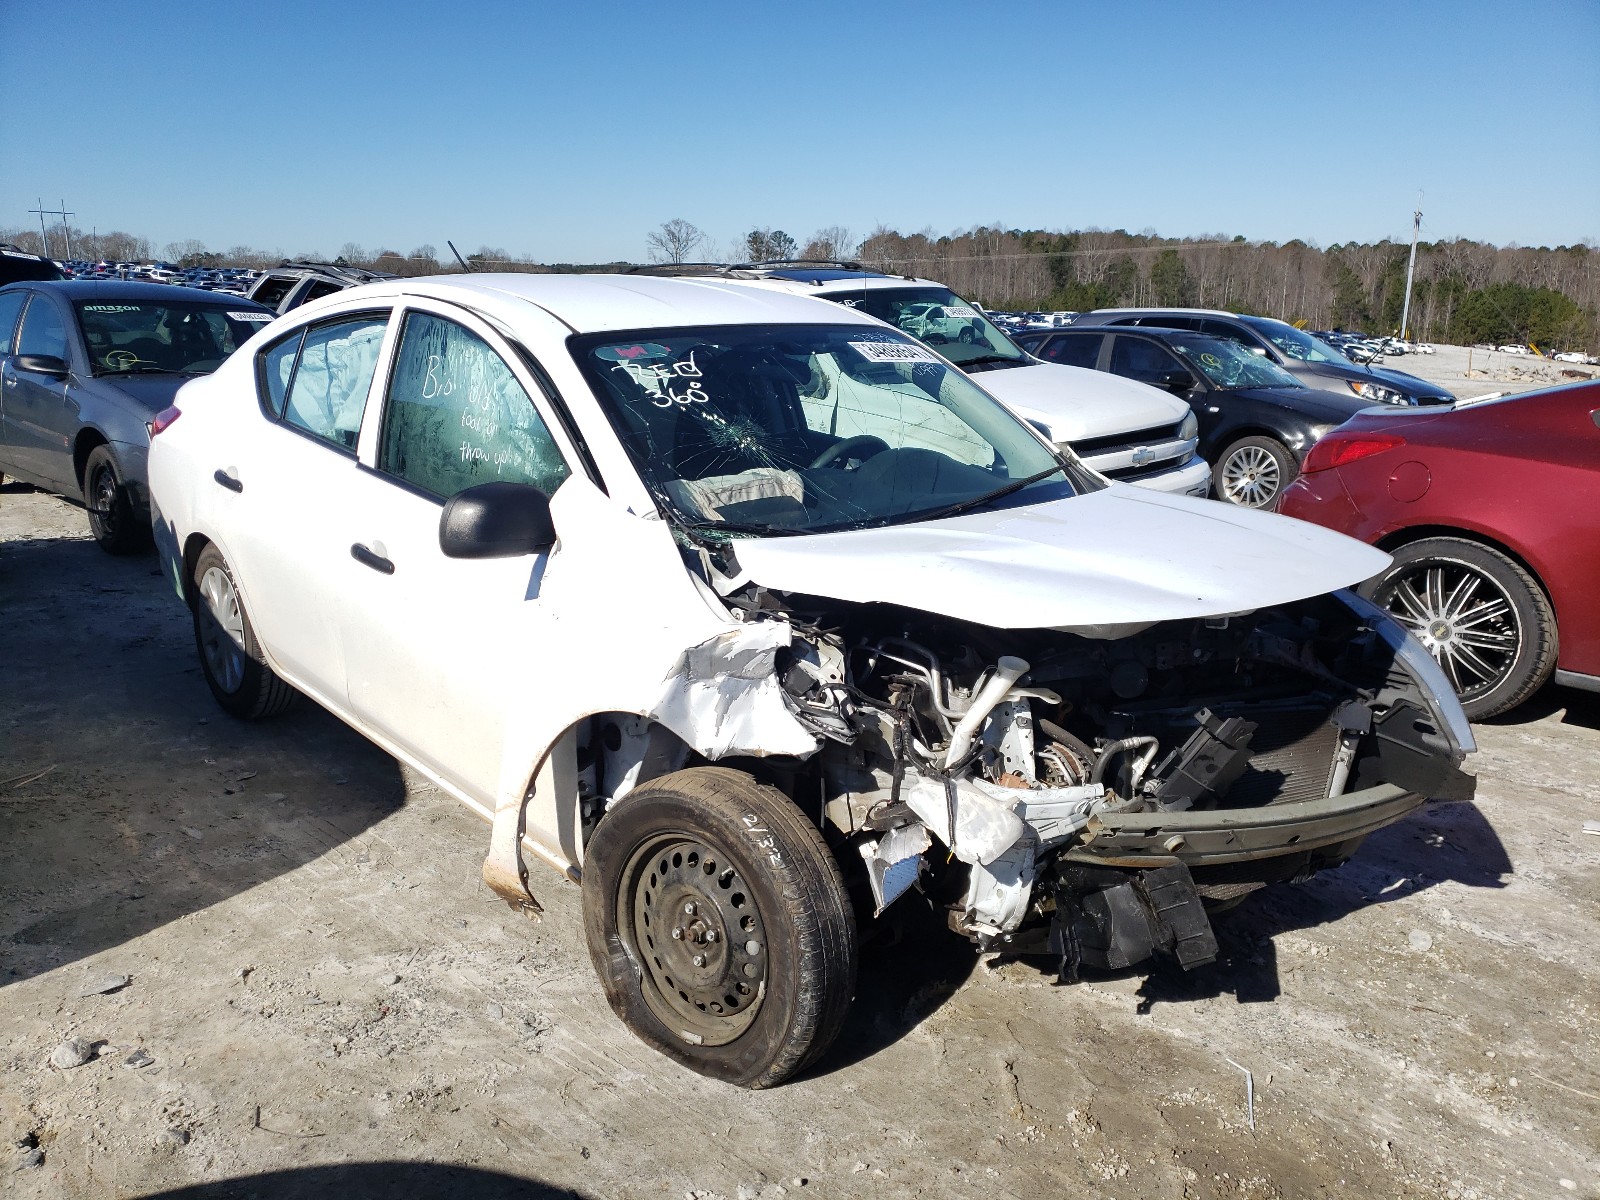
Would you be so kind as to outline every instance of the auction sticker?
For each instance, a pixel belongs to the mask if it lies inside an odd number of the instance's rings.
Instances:
[[[869,361],[877,363],[925,363],[942,365],[941,360],[931,351],[919,345],[897,342],[863,342],[851,341],[849,345]]]
[[[964,306],[945,306],[943,311],[948,318],[969,319],[975,319],[979,316],[976,311],[970,307]]]
[[[231,319],[252,322],[270,322],[274,319],[274,315],[269,313],[253,311],[229,311],[226,315]]]

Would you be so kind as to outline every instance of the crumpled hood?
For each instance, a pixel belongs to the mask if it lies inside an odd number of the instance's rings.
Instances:
[[[1124,636],[1155,622],[1241,612],[1326,593],[1364,581],[1388,565],[1389,555],[1340,534],[1277,515],[1114,484],[1104,490],[1046,504],[966,514],[939,521],[868,530],[735,541],[742,576],[771,589],[854,602],[896,604],[996,628],[1067,628],[1099,636]]]
[[[1047,427],[1052,441],[1071,442],[1177,423],[1190,411],[1186,403],[1150,385],[1100,371],[1057,364],[1041,364],[992,370],[972,375],[974,381],[1028,421]]]

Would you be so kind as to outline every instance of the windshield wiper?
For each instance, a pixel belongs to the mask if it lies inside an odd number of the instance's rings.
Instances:
[[[814,531],[742,522],[691,520],[679,519],[677,523],[685,529],[705,533],[741,533],[759,536],[795,536]]]
[[[1065,467],[1058,465],[1020,480],[1012,481],[998,489],[978,497],[958,502],[941,509],[912,515],[919,521],[929,521],[947,518],[1002,498],[1032,484],[1058,473],[1065,477]]]
[[[985,354],[963,360],[954,358],[950,359],[962,368],[977,365],[1002,363],[1018,365],[1025,365],[1025,360],[1001,354]]]

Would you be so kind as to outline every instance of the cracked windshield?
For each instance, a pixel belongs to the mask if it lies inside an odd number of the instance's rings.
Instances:
[[[937,348],[940,354],[966,369],[1027,365],[1029,358],[980,311],[944,287],[920,287],[864,289],[862,297],[830,298],[896,326],[921,341]]]
[[[682,331],[645,340],[575,339],[574,348],[630,455],[659,498],[689,527],[733,533],[784,534],[862,527],[943,516],[994,502],[1031,503],[1075,494],[1084,485],[1014,416],[924,346],[869,327],[740,327]]]
[[[1285,388],[1300,388],[1304,386],[1284,369],[1246,349],[1238,343],[1227,339],[1203,337],[1186,337],[1173,340],[1173,348],[1181,357],[1201,371],[1214,386],[1221,389],[1236,389],[1260,387]]]

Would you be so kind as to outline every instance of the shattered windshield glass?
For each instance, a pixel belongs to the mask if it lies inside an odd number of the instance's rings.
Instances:
[[[944,357],[963,367],[993,365],[1025,365],[1030,361],[1025,353],[983,314],[945,287],[915,286],[899,288],[865,288],[860,292],[829,293],[825,298],[867,313],[938,349]]]
[[[1203,373],[1213,386],[1223,389],[1266,387],[1299,389],[1304,386],[1282,368],[1231,340],[1221,338],[1185,336],[1173,338],[1170,344],[1172,349]]]
[[[1094,485],[1088,474],[1067,466],[1007,410],[922,345],[888,331],[857,326],[733,326],[572,338],[571,347],[637,468],[654,493],[682,523],[701,529],[762,535],[817,532],[930,519],[990,503],[1030,503],[1072,495]]]

